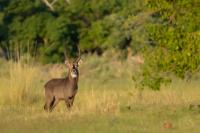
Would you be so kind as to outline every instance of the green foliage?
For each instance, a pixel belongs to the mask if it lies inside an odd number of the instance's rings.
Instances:
[[[53,4],[54,11],[52,10],[40,0],[0,0],[0,46],[10,58],[17,59],[22,55],[27,53],[44,63],[55,62],[60,62],[64,60],[66,56],[75,57],[77,52],[77,45],[79,44],[81,51],[86,53],[101,52],[111,49],[115,49],[120,50],[127,55],[127,48],[131,48],[134,54],[141,53],[145,60],[140,76],[139,84],[144,87],[145,86],[158,90],[163,82],[167,82],[171,79],[169,75],[173,74],[181,78],[184,78],[189,75],[193,75],[198,70],[200,63],[200,28],[199,24],[200,16],[199,0],[143,0],[103,0],[99,1],[95,0],[71,0],[70,4],[64,0],[60,0]]]
[[[165,82],[169,77],[169,73],[172,73],[181,78],[185,78],[186,76],[195,74],[197,71],[200,64],[200,37],[199,32],[200,28],[199,24],[200,16],[199,14],[197,14],[200,10],[198,7],[199,2],[195,1],[178,1],[174,2],[162,1],[150,1],[149,5],[151,9],[153,9],[155,13],[153,15],[154,21],[147,25],[146,24],[146,28],[148,35],[148,39],[152,42],[149,44],[153,46],[153,48],[148,49],[144,54],[146,61],[145,65],[149,68],[145,68],[143,72],[144,76],[144,80],[142,82],[146,85],[150,87],[155,89],[159,89],[162,82]]]

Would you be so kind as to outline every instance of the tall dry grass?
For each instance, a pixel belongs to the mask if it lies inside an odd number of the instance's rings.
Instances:
[[[5,68],[2,68],[1,71],[2,71],[0,77],[1,82],[0,87],[1,91],[0,96],[0,103],[3,104],[20,104],[33,102],[38,100],[37,99],[39,98],[38,95],[40,92],[39,83],[40,85],[40,80],[42,80],[40,68],[36,66],[29,65],[20,63],[21,62],[16,63],[9,61],[11,62],[4,62],[5,64]]]
[[[71,113],[77,114],[98,113],[107,113],[118,114],[124,108],[133,108],[137,106],[186,106],[190,104],[200,103],[200,96],[199,83],[198,81],[186,82],[180,81],[176,79],[174,81],[171,85],[164,87],[159,91],[145,90],[142,91],[134,88],[134,84],[131,78],[131,73],[133,73],[138,66],[133,62],[129,61],[120,61],[115,58],[109,59],[105,57],[100,57],[95,56],[91,57],[84,57],[84,62],[80,69],[80,81],[79,90]],[[39,64],[35,64],[31,63],[27,64],[20,62],[9,62],[0,60],[0,102],[2,109],[6,105],[12,106],[17,105],[24,105],[28,108],[34,106],[34,110],[42,110],[43,105],[44,101],[44,90],[43,86],[45,82],[52,78],[64,77],[66,74],[66,66],[62,64],[48,65],[43,66]],[[55,110],[56,111],[61,113],[66,111],[64,103],[60,103]]]

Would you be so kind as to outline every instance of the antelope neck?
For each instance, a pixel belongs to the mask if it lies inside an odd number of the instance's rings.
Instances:
[[[73,83],[76,83],[78,80],[78,74],[77,77],[73,78],[70,73],[69,71],[68,76],[68,80]]]

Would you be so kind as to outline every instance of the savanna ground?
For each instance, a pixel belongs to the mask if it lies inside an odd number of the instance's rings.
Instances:
[[[65,65],[61,64],[47,65],[36,64],[31,61],[26,63],[23,61],[16,63],[0,60],[0,133],[18,132],[23,133],[23,132],[60,133],[67,133],[112,133],[163,133],[168,132],[173,133],[177,132],[188,133],[200,133],[200,107],[196,106],[200,103],[200,78],[197,76],[188,82],[174,79],[171,85],[163,86],[160,91],[153,91],[149,89],[145,89],[142,91],[135,88],[134,83],[131,77],[134,72],[138,70],[139,66],[136,59],[129,59],[125,61],[120,61],[117,55],[113,57],[113,53],[108,53],[102,57],[92,56],[83,57],[83,63],[80,68],[80,77],[79,90],[73,107],[69,112],[66,108],[64,102],[60,102],[59,104],[52,113],[48,113],[43,110],[44,100],[44,90],[43,86],[45,82],[52,78],[65,76],[67,71]],[[108,59],[107,57],[112,57]]]

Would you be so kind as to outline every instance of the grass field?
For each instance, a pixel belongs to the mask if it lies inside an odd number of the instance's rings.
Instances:
[[[52,113],[47,113],[43,110],[44,100],[44,90],[43,86],[45,82],[54,77],[64,77],[66,74],[66,68],[63,64],[43,65],[30,62],[26,63],[22,61],[18,63],[8,62],[0,59],[0,133],[24,132],[63,133],[136,133],[193,133],[200,133],[200,105],[200,79],[197,77],[190,82],[186,82],[176,79],[175,78],[171,85],[165,86],[164,85],[160,91],[153,91],[146,88],[142,91],[135,88],[131,77],[134,72],[138,70],[138,66],[137,61],[132,60],[120,61],[115,57],[107,59],[106,57],[83,57],[83,63],[80,68],[80,77],[79,90],[72,110],[68,111],[62,101],[59,104]],[[111,55],[107,55],[105,56],[112,57]]]

